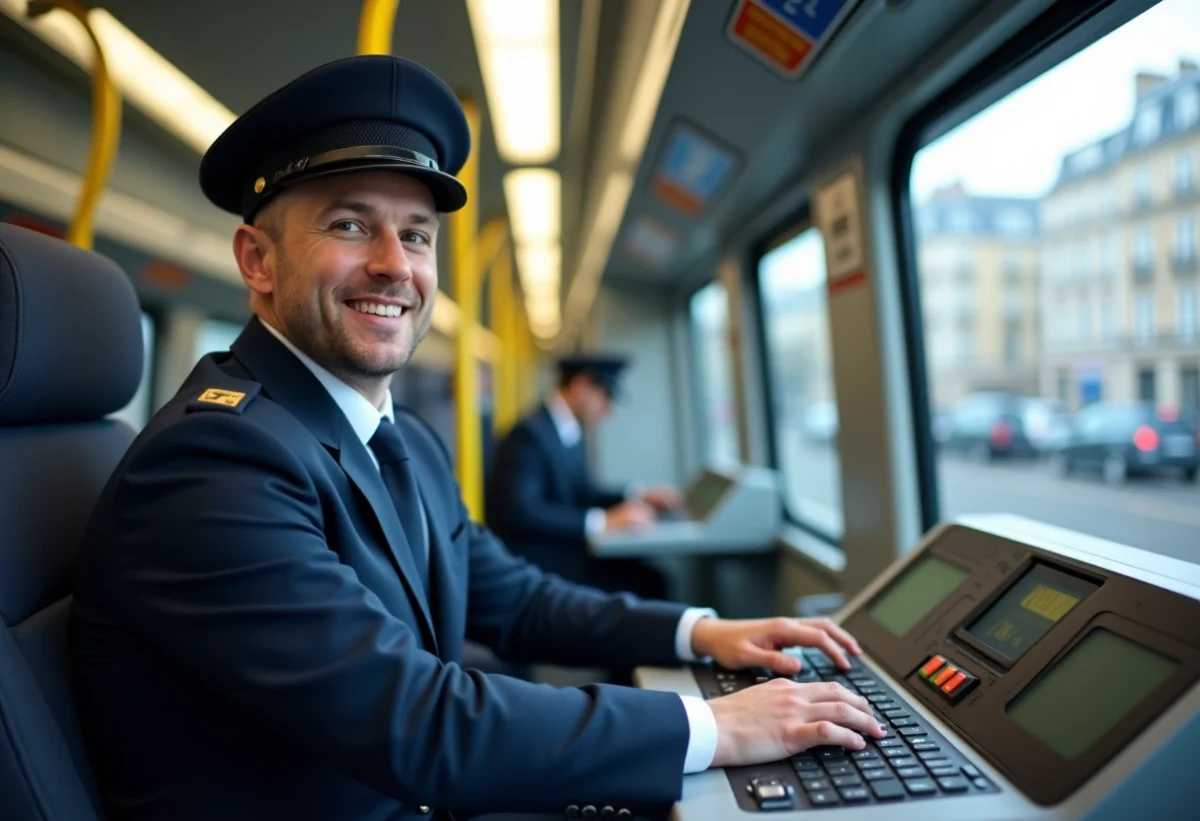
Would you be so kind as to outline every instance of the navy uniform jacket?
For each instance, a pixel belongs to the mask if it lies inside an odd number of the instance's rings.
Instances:
[[[291,352],[254,319],[228,353],[206,356],[130,449],[102,495],[84,541],[72,609],[71,642],[82,725],[111,819],[417,819],[429,811],[562,811],[569,803],[657,809],[678,799],[689,733],[686,712],[678,695],[599,685],[564,690],[464,669],[457,662],[467,636],[509,659],[565,664],[628,663],[675,664],[674,636],[683,608],[573,587],[510,555],[490,533],[468,519],[445,451],[432,432],[412,414],[397,413],[424,497],[431,538],[430,595],[421,588],[398,516],[369,453],[322,385]],[[246,394],[226,405],[196,400],[212,388]]]
[[[588,558],[585,522],[588,509],[610,507],[625,501],[625,495],[597,487],[590,479],[583,442],[569,448],[564,445],[548,408],[543,404],[515,425],[497,448],[486,496],[486,518],[489,527],[512,549],[549,571],[571,578],[579,578],[584,575]]]

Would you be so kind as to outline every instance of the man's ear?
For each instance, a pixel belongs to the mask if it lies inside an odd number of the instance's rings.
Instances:
[[[267,263],[268,257],[275,253],[274,241],[264,231],[249,224],[243,224],[236,230],[233,240],[233,250],[242,278],[253,292],[263,295],[268,295],[274,291],[274,277]]]

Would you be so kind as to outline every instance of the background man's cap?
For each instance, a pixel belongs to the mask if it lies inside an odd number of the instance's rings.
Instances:
[[[614,398],[619,395],[619,376],[629,363],[627,359],[621,356],[600,354],[577,354],[559,360],[558,366],[563,379],[567,380],[581,373],[587,375]]]
[[[275,194],[287,186],[325,175],[372,169],[395,170],[416,177],[430,189],[438,212],[456,211],[466,203],[466,190],[454,176],[463,167],[472,146],[469,126],[457,97],[436,75],[414,62],[387,55],[360,55],[327,63],[305,74],[264,98],[231,124],[211,145],[200,164],[200,186],[209,200],[224,210],[241,215],[247,222]]]

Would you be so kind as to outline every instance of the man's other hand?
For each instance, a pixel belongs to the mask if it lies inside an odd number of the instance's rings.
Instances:
[[[760,620],[727,620],[705,617],[695,624],[692,635],[693,651],[697,657],[710,657],[727,670],[758,666],[767,668],[780,675],[794,675],[801,670],[801,660],[796,656],[782,652],[780,648],[801,646],[820,649],[840,668],[849,669],[847,654],[861,655],[859,644],[846,632],[827,618],[804,619],[780,617]]]
[[[675,488],[667,486],[654,486],[646,489],[641,498],[646,503],[658,511],[667,511],[680,508],[682,504],[682,496]]]
[[[774,679],[732,694],[708,701],[717,725],[718,736],[712,767],[742,766],[780,760],[816,746],[842,746],[852,751],[865,748],[864,734],[874,738],[882,738],[885,732],[872,714],[867,700],[836,683],[798,683],[785,679]]]
[[[631,500],[605,510],[605,532],[620,531],[647,527],[653,523],[654,519],[653,509],[645,503],[639,500]]]

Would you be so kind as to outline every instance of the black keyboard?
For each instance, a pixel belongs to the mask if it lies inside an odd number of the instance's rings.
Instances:
[[[816,747],[785,761],[751,767],[732,767],[725,770],[741,809],[748,811],[786,810],[905,801],[998,791],[996,787],[953,746],[908,706],[908,702],[854,659],[850,671],[840,671],[822,651],[806,649],[802,651],[803,670],[791,679],[798,682],[834,681],[865,697],[888,732],[882,740],[867,736],[866,748],[854,752],[841,747]],[[768,681],[775,676],[765,668],[731,671],[712,665],[695,668],[695,676],[705,698],[714,698]]]

